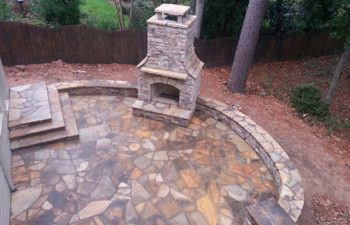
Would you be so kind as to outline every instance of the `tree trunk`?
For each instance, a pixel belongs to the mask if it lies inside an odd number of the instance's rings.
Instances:
[[[334,73],[331,84],[329,88],[325,97],[325,101],[328,103],[330,103],[338,82],[345,67],[347,62],[350,58],[350,47],[347,47],[343,53],[338,63],[334,72]]]
[[[196,6],[196,0],[191,0],[191,14],[195,15],[196,11],[195,12]]]
[[[134,0],[131,0],[131,6],[129,16],[129,21],[132,21],[133,19],[133,14],[134,4]]]
[[[114,0],[115,5],[116,9],[116,13],[118,18],[119,24],[119,28],[120,30],[124,30],[124,25],[123,20],[124,22],[122,12],[120,12],[120,0]]]
[[[238,44],[235,55],[233,64],[228,82],[228,87],[230,91],[234,92],[245,93],[245,88],[250,66],[253,61],[254,54],[256,46],[259,36],[261,25],[263,20],[266,7],[267,3],[267,0],[250,0],[249,3],[241,32]]]
[[[197,22],[196,26],[195,37],[198,38],[200,37],[201,28],[203,15],[204,5],[205,0],[196,0],[196,6],[195,13],[196,11],[195,15],[197,16]]]

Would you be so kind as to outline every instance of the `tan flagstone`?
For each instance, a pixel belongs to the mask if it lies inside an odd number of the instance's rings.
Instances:
[[[28,188],[18,191],[15,192],[12,196],[11,206],[12,218],[16,218],[15,217],[31,207],[34,202],[38,199],[42,191],[42,185],[36,185],[38,186]]]
[[[188,169],[180,171],[181,178],[183,179],[188,189],[189,188],[195,188],[199,187],[201,182],[200,178],[194,171],[190,169]]]
[[[213,204],[208,195],[206,195],[201,198],[197,200],[197,208],[202,214],[206,219],[209,225],[216,225],[218,224],[218,220],[216,210]]]
[[[111,201],[103,200],[101,201],[93,201],[91,202],[81,210],[80,210],[78,214],[80,219],[83,219],[91,217],[99,214],[103,212],[108,208],[111,203]]]
[[[220,192],[217,185],[215,181],[211,181],[208,186],[208,194],[210,198],[214,204],[218,204],[220,201]]]
[[[135,167],[131,174],[130,179],[135,180],[142,176],[143,174],[143,172],[137,167]]]

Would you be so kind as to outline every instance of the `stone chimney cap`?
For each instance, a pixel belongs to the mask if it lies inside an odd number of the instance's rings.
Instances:
[[[188,6],[172,4],[163,4],[161,5],[155,9],[155,12],[158,13],[162,13],[174,16],[184,16],[190,11],[190,7]]]

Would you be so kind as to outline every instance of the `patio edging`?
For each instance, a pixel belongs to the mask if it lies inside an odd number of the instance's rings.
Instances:
[[[234,130],[238,134],[256,151],[272,174],[279,194],[278,202],[294,221],[297,221],[301,213],[304,203],[304,192],[300,175],[294,164],[281,146],[262,128],[247,116],[235,108],[215,100],[204,97],[200,97],[197,101],[197,110],[204,111]],[[56,83],[57,91],[67,92],[71,95],[119,95],[133,97],[137,97],[137,89],[135,84],[125,81],[99,80],[83,80],[81,81],[76,81]]]

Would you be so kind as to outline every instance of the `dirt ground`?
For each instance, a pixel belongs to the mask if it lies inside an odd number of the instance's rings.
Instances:
[[[302,176],[305,190],[305,205],[301,216],[298,222],[299,225],[350,225],[349,211],[350,207],[350,139],[345,132],[336,133],[338,136],[330,135],[323,125],[318,123],[312,125],[299,117],[289,105],[289,94],[294,85],[301,83],[313,82],[324,91],[329,83],[331,71],[338,57],[334,56],[301,61],[277,62],[256,65],[251,69],[249,81],[246,95],[232,94],[226,89],[226,82],[230,67],[224,67],[205,69],[202,82],[201,94],[230,104],[239,106],[241,111],[249,116],[271,134],[284,148],[298,168]],[[134,65],[122,65],[118,64],[100,65],[67,64],[59,61],[53,63],[34,65],[21,65],[13,67],[5,67],[6,74],[10,85],[13,86],[45,80],[49,83],[64,81],[84,79],[111,79],[135,81],[137,72]],[[350,80],[343,79],[340,83],[332,105],[332,112],[345,120],[350,120]]]

